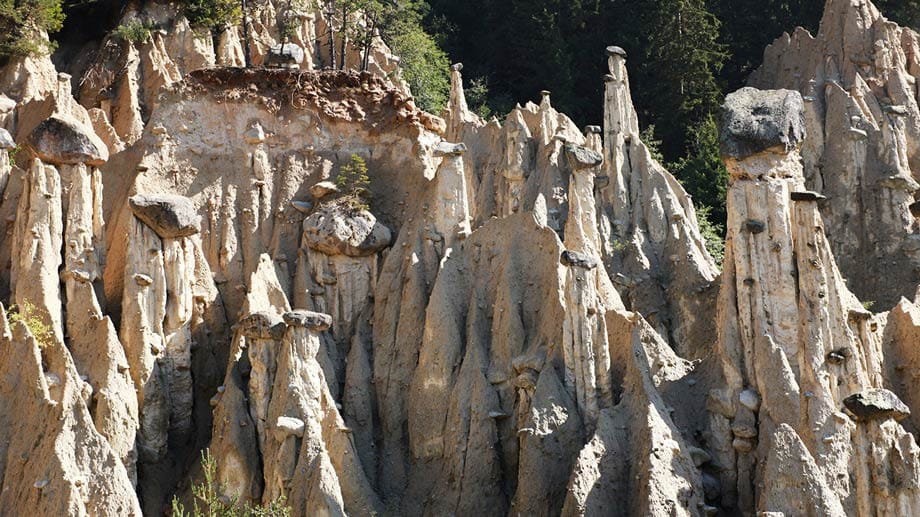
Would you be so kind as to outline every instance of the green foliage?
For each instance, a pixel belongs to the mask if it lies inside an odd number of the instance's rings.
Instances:
[[[185,15],[192,27],[199,27],[211,29],[221,29],[239,23],[242,18],[241,2],[237,0],[182,0]]]
[[[446,54],[441,50],[436,39],[422,28],[421,22],[428,10],[428,4],[423,0],[316,0],[328,19],[327,33],[320,36],[339,42],[338,47],[331,45],[329,50],[332,56],[331,69],[345,69],[344,57],[349,46],[356,47],[361,51],[362,58],[361,69],[367,69],[371,47],[378,35],[400,59],[400,66],[403,77],[409,84],[418,106],[430,112],[439,112],[445,105],[449,95],[449,62]]]
[[[48,54],[55,49],[55,44],[45,39],[41,32],[53,33],[58,31],[62,28],[64,19],[63,0],[0,0],[0,57],[6,58],[20,56]]]
[[[689,156],[669,165],[669,168],[693,198],[701,233],[708,251],[720,266],[724,255],[724,230],[727,216],[725,207],[728,178],[728,173],[720,157],[718,138],[718,128],[713,116],[708,116],[693,130],[692,143]]]
[[[8,324],[12,325],[18,323],[24,324],[35,339],[41,349],[53,344],[55,337],[52,327],[46,323],[43,317],[43,311],[27,300],[19,306],[14,305],[10,307],[7,313]]]
[[[391,49],[401,58],[400,65],[403,77],[409,84],[417,104],[421,108],[429,112],[438,113],[444,108],[449,97],[450,86],[448,57],[437,45],[434,39],[419,27],[413,27],[404,32],[394,35],[388,43]]]
[[[687,131],[708,115],[715,112],[721,103],[722,95],[716,76],[727,56],[724,46],[718,42],[720,21],[707,10],[704,0],[661,0],[655,3],[656,7],[646,14],[644,24],[646,35],[644,63],[637,71],[641,87],[641,96],[648,101],[654,99],[656,112],[655,123],[664,142],[663,151],[666,156],[678,156],[684,152],[691,140]]]
[[[192,487],[192,491],[195,498],[192,509],[189,513],[175,496],[172,501],[172,517],[289,517],[291,513],[283,498],[272,502],[266,507],[243,505],[236,499],[227,499],[220,496],[220,486],[216,479],[217,475],[217,464],[208,449],[202,453],[202,465],[205,479],[203,483]]]
[[[464,94],[470,109],[484,119],[489,119],[494,113],[492,109],[489,105],[489,93],[486,78],[480,77],[469,81],[464,89]]]
[[[657,138],[654,124],[653,123],[640,131],[640,139],[647,147],[652,158],[660,163],[664,166],[664,157],[661,151],[661,140]]]
[[[871,311],[874,306],[876,302],[874,301],[864,301],[866,302],[862,302],[862,305],[865,310],[870,311]]]
[[[642,127],[654,124],[662,141],[661,149],[667,160],[675,160],[684,154],[689,141],[688,130],[719,106],[722,94],[716,75],[726,58],[726,50],[719,40],[719,21],[713,16],[704,0],[664,0],[653,2],[646,0],[536,0],[430,0],[431,10],[425,20],[426,26],[444,46],[453,61],[463,61],[466,77],[489,77],[489,107],[504,114],[522,99],[537,99],[539,90],[551,89],[553,105],[581,126],[598,123],[602,118],[603,76],[607,71],[607,61],[602,49],[611,44],[621,45],[628,53],[632,91]]]
[[[337,199],[337,201],[344,204],[353,210],[369,210],[368,200],[371,196],[370,188],[371,184],[366,163],[364,159],[358,155],[352,154],[350,161],[346,164],[341,166],[340,171],[336,179],[336,184],[339,189],[340,195]]]
[[[711,208],[707,206],[699,206],[696,210],[696,214],[699,226],[700,232],[707,250],[716,263],[721,267],[724,259],[724,226],[716,223],[712,222],[710,212]]]
[[[112,33],[114,37],[135,43],[142,43],[150,36],[152,27],[146,24],[141,20],[136,18],[118,26]]]
[[[716,225],[724,226],[727,215],[725,209],[728,173],[720,156],[718,137],[718,128],[714,117],[710,115],[704,118],[702,122],[692,130],[692,141],[689,155],[667,166],[694,199],[695,207],[709,207],[711,219]]]

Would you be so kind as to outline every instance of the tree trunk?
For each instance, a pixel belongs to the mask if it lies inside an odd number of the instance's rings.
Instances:
[[[377,23],[376,18],[369,21],[368,31],[365,37],[361,67],[362,71],[367,71],[369,66],[369,56],[372,45]]]
[[[248,23],[247,0],[241,0],[242,19],[244,54],[244,59],[245,67],[248,68],[252,67],[250,45],[250,39]]]
[[[335,11],[334,1],[329,3],[327,24],[329,36],[330,65],[332,70],[336,70],[336,59],[335,36],[336,32],[334,27],[333,18]]]
[[[349,13],[347,5],[343,5],[342,14],[342,23],[340,53],[340,70],[346,70],[346,53],[348,41],[348,30],[347,32]]]

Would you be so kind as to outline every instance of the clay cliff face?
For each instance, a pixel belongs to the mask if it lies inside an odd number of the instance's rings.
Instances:
[[[918,227],[912,207],[917,189],[918,145],[920,138],[920,113],[916,83],[920,62],[920,40],[915,32],[890,22],[869,2],[828,0],[817,36],[802,29],[784,35],[766,49],[763,65],[751,76],[750,85],[760,88],[786,88],[800,91],[805,98],[808,135],[802,149],[806,186],[828,197],[818,205],[825,220],[830,244],[851,289],[864,300],[878,303],[877,309],[888,310],[903,296],[913,297],[918,278]]]
[[[913,64],[916,34],[887,23],[869,3],[831,0],[817,39],[800,32],[772,46],[752,83],[771,90],[743,89],[727,97],[721,119],[721,150],[730,174],[725,264],[721,275],[704,247],[690,197],[642,143],[622,48],[607,47],[603,125],[581,129],[552,106],[551,93],[515,109],[503,121],[484,121],[467,109],[460,65],[453,65],[450,102],[443,118],[420,111],[400,81],[382,76],[397,65],[381,42],[374,46],[369,73],[316,71],[328,56],[323,45],[305,45],[303,69],[245,68],[238,27],[202,39],[173,8],[157,5],[124,13],[165,27],[140,44],[107,39],[93,58],[59,72],[47,57],[13,61],[0,71],[0,215],[6,223],[0,249],[0,515],[162,515],[173,496],[189,501],[202,449],[211,450],[220,499],[264,506],[283,498],[293,515],[909,515],[920,512],[920,464],[916,338],[920,327],[912,265]],[[253,63],[269,60],[283,8],[270,1],[250,21]],[[372,199],[355,201],[335,180],[354,155],[367,163]],[[302,44],[325,32],[322,13],[298,13],[294,41]],[[874,314],[863,306],[871,300],[892,311]]]

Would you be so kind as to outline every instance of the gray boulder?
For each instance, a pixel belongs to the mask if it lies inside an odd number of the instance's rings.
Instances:
[[[182,196],[161,194],[140,194],[129,198],[129,204],[135,216],[155,231],[162,238],[176,238],[194,235],[200,231],[200,218],[194,205],[190,199]]]
[[[284,314],[283,318],[286,323],[291,326],[296,326],[318,331],[328,330],[332,324],[332,317],[327,314],[303,310],[289,312]]]
[[[723,158],[741,160],[769,149],[780,148],[787,153],[797,148],[805,138],[806,131],[805,125],[804,102],[799,92],[788,90],[763,90],[747,87],[728,95],[721,109],[720,149]]]
[[[109,156],[107,147],[91,128],[68,116],[54,115],[38,125],[27,137],[27,143],[40,160],[46,163],[57,165],[65,164],[72,165],[83,163],[93,166],[100,166],[108,160]]]
[[[560,257],[560,262],[564,265],[571,267],[577,267],[590,270],[597,267],[598,263],[597,259],[586,254],[570,250],[564,250]]]
[[[897,395],[886,389],[871,389],[851,395],[844,400],[844,407],[860,420],[866,421],[871,420],[883,420],[889,418],[900,420],[910,415],[910,410],[906,404],[899,399]]]
[[[439,157],[454,155],[461,155],[467,151],[467,147],[465,143],[451,143],[442,141],[435,146],[434,151],[434,156]]]
[[[275,314],[267,312],[255,312],[240,320],[239,324],[242,335],[250,339],[270,339],[279,340],[283,335],[286,327],[284,321]]]
[[[598,153],[585,147],[572,144],[566,144],[565,150],[574,168],[579,169],[595,167],[603,163],[603,157]]]
[[[328,255],[342,255],[354,257],[361,257],[373,255],[389,245],[392,239],[392,233],[387,227],[379,223],[374,215],[364,210],[353,210],[346,206],[334,203],[320,207],[304,220],[304,241],[308,247]]]

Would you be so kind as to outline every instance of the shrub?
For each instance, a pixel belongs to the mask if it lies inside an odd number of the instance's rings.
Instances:
[[[439,48],[434,39],[419,27],[412,27],[404,32],[394,35],[388,42],[394,53],[401,57],[400,66],[403,78],[408,82],[418,106],[424,110],[433,113],[440,113],[446,104],[449,97],[450,84],[449,73],[449,61],[445,52]]]
[[[488,120],[493,113],[493,111],[488,103],[489,96],[489,92],[486,78],[480,77],[471,81],[468,86],[464,88],[464,92],[469,108],[482,118]]]
[[[175,496],[172,501],[172,517],[290,517],[290,509],[285,506],[284,498],[272,502],[266,507],[253,507],[247,504],[240,504],[237,499],[221,497],[219,493],[221,488],[216,480],[217,470],[216,460],[211,456],[209,450],[204,450],[201,455],[205,481],[192,487],[192,492],[195,498],[191,512],[188,512]]]
[[[183,0],[184,10],[184,14],[192,27],[200,27],[212,29],[222,29],[240,22],[242,17],[241,1],[237,0]]]
[[[715,223],[711,221],[711,207],[703,205],[696,208],[696,213],[699,225],[700,232],[707,250],[718,266],[721,266],[724,259],[724,242],[723,238],[724,230],[722,225]]]
[[[0,57],[7,58],[11,57],[50,54],[55,48],[55,44],[44,37],[43,32],[53,33],[61,29],[65,17],[62,0],[0,0]]]
[[[38,344],[40,348],[44,348],[52,344],[55,338],[53,328],[47,324],[42,316],[43,311],[27,300],[19,306],[13,304],[7,313],[7,318],[10,325],[21,323],[26,326]]]
[[[112,34],[117,38],[136,43],[141,43],[147,39],[150,36],[152,27],[146,24],[142,21],[138,19],[133,19],[117,27]]]
[[[336,179],[336,184],[339,189],[340,195],[338,201],[344,204],[353,210],[370,210],[367,201],[371,198],[370,185],[370,180],[366,163],[364,159],[356,154],[352,154],[350,161],[346,164],[341,166],[340,171]]]

